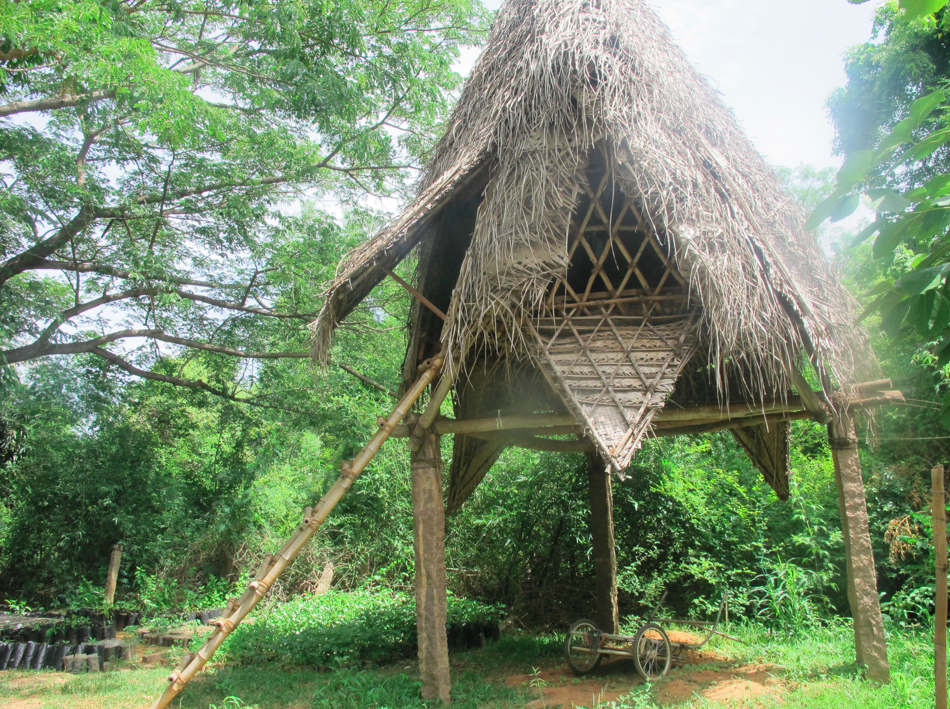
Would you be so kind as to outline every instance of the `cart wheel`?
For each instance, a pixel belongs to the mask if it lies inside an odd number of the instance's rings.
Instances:
[[[646,623],[638,630],[633,643],[635,652],[634,657],[636,668],[640,675],[651,681],[656,680],[666,675],[670,668],[672,659],[671,646],[668,637],[662,628],[654,623]]]
[[[603,656],[599,652],[600,641],[602,633],[591,621],[583,619],[575,621],[570,627],[565,640],[564,653],[567,664],[574,673],[581,676],[595,669],[599,664]]]

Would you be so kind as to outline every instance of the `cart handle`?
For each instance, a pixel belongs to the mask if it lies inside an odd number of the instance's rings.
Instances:
[[[658,603],[653,609],[650,614],[646,622],[648,623],[653,622],[656,616],[664,602],[667,596],[668,592],[665,589]]]

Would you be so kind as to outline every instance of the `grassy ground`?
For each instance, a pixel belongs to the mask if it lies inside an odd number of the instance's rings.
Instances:
[[[851,663],[853,636],[848,628],[829,628],[800,632],[791,637],[772,637],[757,628],[733,629],[750,644],[716,641],[708,654],[695,658],[696,664],[674,669],[669,678],[649,687],[635,678],[632,669],[621,664],[606,667],[596,679],[615,694],[625,693],[612,702],[598,701],[598,696],[588,693],[589,700],[574,700],[590,708],[653,709],[661,699],[673,697],[677,707],[769,707],[780,704],[791,709],[872,709],[919,708],[933,705],[932,643],[926,634],[891,635],[889,646],[893,682],[885,687],[863,680]],[[413,709],[427,706],[418,699],[417,667],[410,661],[384,667],[317,672],[266,666],[262,668],[220,667],[210,670],[191,683],[173,706],[196,709],[235,709],[246,706],[267,709]],[[452,655],[454,707],[500,709],[553,707],[581,685],[564,668],[558,639],[509,636],[482,649]],[[85,675],[18,671],[0,673],[0,709],[118,709],[147,707],[163,688],[168,668]],[[768,677],[768,692],[753,692],[763,677]]]

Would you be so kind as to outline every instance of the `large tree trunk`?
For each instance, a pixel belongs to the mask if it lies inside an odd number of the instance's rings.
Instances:
[[[442,489],[442,462],[439,435],[426,430],[410,439],[412,496],[414,519],[415,579],[419,666],[422,683],[422,697],[426,700],[440,699],[443,703],[451,702],[451,688],[445,618],[447,614],[444,533],[445,528]]]
[[[591,452],[587,454],[588,485],[591,513],[590,522],[595,570],[596,611],[594,619],[600,629],[611,634],[618,633],[619,621],[616,576],[617,568],[612,507],[612,493],[611,476],[604,462],[598,453]]]
[[[845,548],[848,583],[848,595],[853,617],[857,663],[867,666],[867,677],[883,682],[889,682],[889,669],[869,526],[865,494],[854,423],[844,408],[837,412],[828,428],[830,445],[832,450]]]

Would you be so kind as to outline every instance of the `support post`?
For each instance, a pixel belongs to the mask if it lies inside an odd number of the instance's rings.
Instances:
[[[594,619],[599,628],[608,633],[617,634],[619,626],[616,553],[612,509],[612,480],[609,468],[597,452],[587,452],[588,486],[590,505],[590,523],[595,571],[596,610]]]
[[[845,547],[848,584],[848,594],[854,625],[857,663],[865,666],[868,678],[882,682],[890,682],[889,669],[869,526],[864,488],[855,428],[846,406],[839,406],[828,425],[829,441],[832,452]]]
[[[439,434],[416,425],[410,442],[410,450],[415,559],[415,588],[419,666],[422,683],[422,699],[427,700],[439,700],[447,705],[451,700],[451,687],[446,628],[447,609],[445,551],[445,524],[442,488],[442,461]]]
[[[948,570],[946,522],[946,501],[944,487],[944,465],[939,465],[932,468],[932,523],[936,562],[936,600],[935,627],[935,708],[946,709],[948,705],[947,690],[946,639],[948,594],[947,577]]]
[[[106,580],[104,599],[105,606],[112,606],[114,601],[123,548],[121,544],[115,544],[112,549]]]

